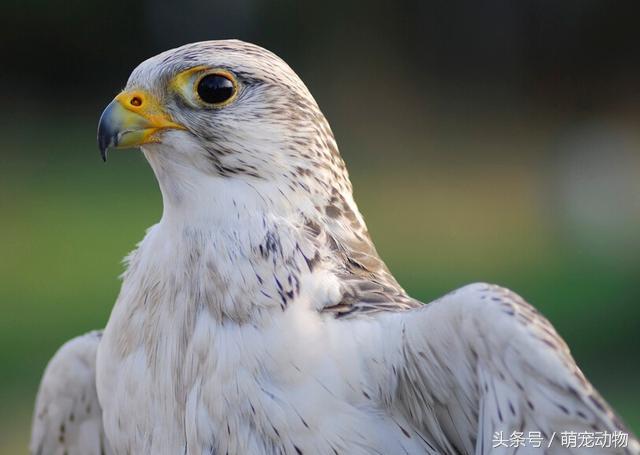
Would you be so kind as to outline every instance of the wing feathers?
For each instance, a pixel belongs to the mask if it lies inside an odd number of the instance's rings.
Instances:
[[[102,411],[98,401],[95,382],[95,360],[97,348],[102,332],[91,332],[73,339],[61,347],[50,361],[46,369],[38,392],[33,419],[30,449],[32,455],[106,455],[112,453],[105,438],[102,422]]]
[[[526,453],[526,447],[494,447],[497,433],[509,437],[515,432],[527,434],[540,432],[546,444],[554,437],[548,453],[580,453],[582,449],[572,449],[561,444],[560,435],[562,431],[610,432],[628,432],[614,413],[584,377],[572,358],[568,348],[547,320],[518,296],[502,287],[474,283],[421,308],[382,316],[389,319],[392,330],[403,331],[398,355],[402,358],[398,384],[392,405],[398,407],[419,429],[432,437],[444,453],[516,453]],[[640,453],[640,445],[630,434],[628,448],[602,449],[600,453]]]

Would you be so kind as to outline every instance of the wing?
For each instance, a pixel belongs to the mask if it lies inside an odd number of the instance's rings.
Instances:
[[[487,284],[475,284],[464,287],[422,308],[391,314],[380,314],[381,319],[388,321],[387,333],[396,333],[398,337],[389,358],[394,372],[393,386],[387,400],[389,405],[403,414],[417,430],[436,443],[443,453],[483,454],[566,453],[640,453],[640,446],[584,376],[571,356],[567,346],[547,320],[535,309],[509,290]],[[595,437],[618,438],[616,445],[624,445],[624,434],[628,434],[627,448],[602,448],[608,442]],[[576,448],[580,441],[579,431],[588,434],[581,439],[583,444],[597,444],[594,449]]]
[[[95,377],[96,352],[102,333],[95,331],[73,339],[62,346],[50,361],[46,369],[38,391],[33,420],[30,450],[33,455],[103,455],[112,453],[105,438],[102,422],[102,412],[96,392]]]

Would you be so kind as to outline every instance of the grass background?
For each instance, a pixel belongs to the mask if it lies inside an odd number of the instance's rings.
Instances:
[[[317,3],[292,0],[183,0],[178,8],[170,0],[110,0],[12,0],[0,2],[0,51],[2,66],[0,73],[0,454],[26,454],[32,407],[39,380],[48,360],[62,343],[78,334],[104,326],[120,286],[121,260],[160,217],[161,201],[152,173],[138,152],[114,153],[107,165],[100,162],[94,139],[98,114],[124,84],[132,69],[147,57],[188,42],[236,37],[259,44],[283,57],[305,81],[331,123],[350,170],[358,203],[380,252],[401,283],[416,297],[428,301],[462,284],[482,280],[509,286],[543,311],[567,341],[584,372],[636,433],[640,432],[640,94],[639,1],[582,0],[546,1],[326,0]]]
[[[548,177],[555,165],[526,150],[516,156],[490,153],[498,141],[499,149],[550,147],[548,129],[529,127],[510,138],[484,130],[482,146],[476,143],[474,129],[458,125],[436,131],[425,145],[402,135],[402,148],[430,151],[423,154],[393,155],[386,143],[370,144],[358,142],[364,136],[358,131],[339,130],[346,137],[343,152],[350,167],[357,199],[382,256],[410,293],[426,302],[467,282],[485,280],[511,287],[539,308],[555,325],[590,379],[634,431],[640,431],[639,345],[640,296],[638,246],[635,235],[622,249],[614,237],[609,244],[584,239],[585,225],[567,222],[555,202],[563,196]],[[94,118],[44,116],[40,118],[5,118],[0,126],[0,308],[0,454],[26,454],[32,406],[40,377],[49,358],[68,338],[105,325],[120,285],[121,259],[143,237],[145,229],[160,219],[161,202],[155,181],[140,152],[113,152],[107,165],[100,162],[94,142]],[[371,155],[348,153],[354,149],[371,149]],[[470,149],[475,151],[459,155],[453,152]]]

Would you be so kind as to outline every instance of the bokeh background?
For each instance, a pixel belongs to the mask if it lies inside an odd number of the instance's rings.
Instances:
[[[95,143],[96,122],[103,107],[122,86],[137,63],[158,52],[193,40],[239,38],[263,45],[283,57],[302,76],[330,120],[353,179],[357,200],[383,257],[410,293],[426,301],[467,282],[482,280],[500,283],[518,291],[547,315],[567,341],[585,373],[635,432],[640,432],[640,136],[640,2],[634,1],[588,0],[453,1],[389,0],[304,2],[292,0],[181,1],[2,0],[0,36],[0,454],[26,454],[32,406],[41,373],[58,346],[75,335],[104,326],[120,286],[121,259],[159,218],[162,204],[152,173],[139,152],[113,153],[108,164],[101,163]]]

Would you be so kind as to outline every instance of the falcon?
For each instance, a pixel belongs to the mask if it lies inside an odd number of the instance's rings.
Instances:
[[[195,43],[164,52],[138,65],[123,90],[104,110],[98,126],[98,143],[104,160],[109,149],[139,147],[155,173],[163,198],[163,216],[127,258],[122,287],[105,329],[75,339],[64,345],[47,366],[36,401],[31,446],[33,454],[352,454],[413,454],[640,453],[640,446],[577,367],[564,341],[538,311],[508,289],[484,283],[470,284],[426,305],[408,296],[379,257],[352,196],[351,182],[328,123],[302,81],[283,60],[255,44],[228,40]],[[571,444],[566,435],[591,434],[593,448]]]

